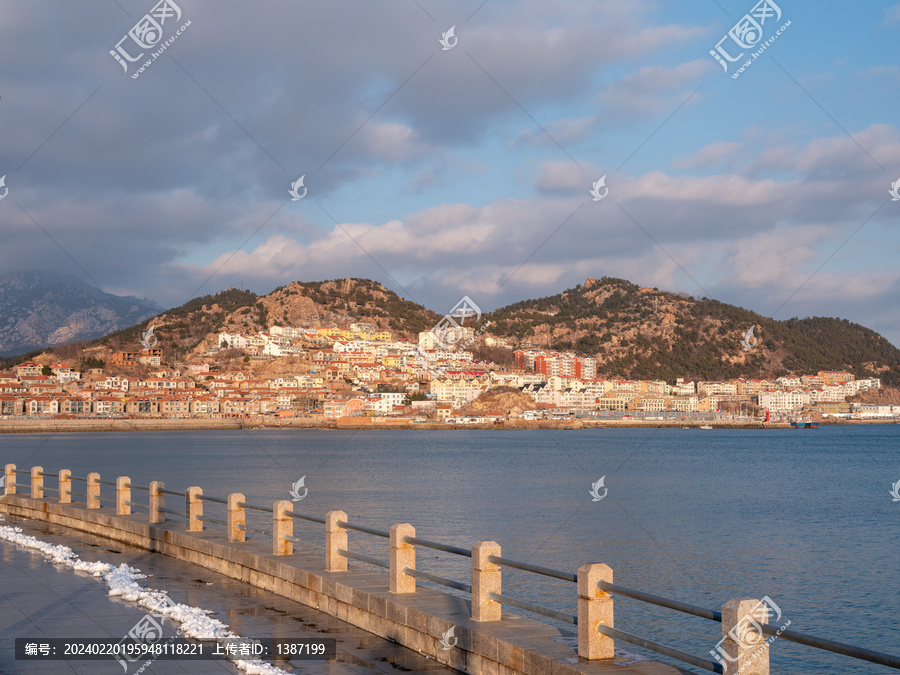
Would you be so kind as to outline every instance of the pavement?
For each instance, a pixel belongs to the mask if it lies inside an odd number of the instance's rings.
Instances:
[[[149,577],[139,582],[146,587],[167,590],[174,601],[206,609],[241,637],[336,638],[338,652],[334,661],[298,661],[276,664],[285,671],[301,674],[379,675],[385,673],[448,675],[459,672],[409,649],[299,603],[183,561],[86,534],[39,521],[4,515],[0,525],[20,527],[24,533],[46,542],[68,546],[84,561],[101,561],[116,565],[127,563]],[[0,675],[33,674],[135,675],[144,662],[137,661],[125,670],[117,661],[15,661],[14,638],[122,638],[147,612],[135,604],[109,597],[105,581],[47,561],[41,553],[0,540]],[[227,661],[158,660],[143,669],[140,674],[215,674],[243,672]]]

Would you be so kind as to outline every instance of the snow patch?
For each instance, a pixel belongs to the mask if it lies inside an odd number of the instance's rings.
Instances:
[[[168,599],[167,591],[150,589],[139,585],[138,580],[147,578],[140,570],[123,563],[117,566],[102,562],[84,562],[68,547],[42,541],[32,536],[22,534],[23,530],[16,527],[0,526],[0,540],[6,540],[20,547],[37,550],[54,563],[65,565],[74,571],[87,573],[95,577],[102,577],[107,584],[109,596],[121,598],[145,608],[153,615],[168,618],[180,624],[177,630],[187,638],[202,639],[240,638],[238,634],[231,631],[226,624],[209,616],[212,611],[173,602]],[[286,671],[258,659],[248,660],[234,660],[233,665],[250,675],[290,675],[290,671]]]

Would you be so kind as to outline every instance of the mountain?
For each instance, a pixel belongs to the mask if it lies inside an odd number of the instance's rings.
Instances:
[[[593,279],[557,295],[510,304],[489,314],[492,333],[514,337],[519,344],[544,349],[567,350],[597,357],[599,374],[632,378],[673,380],[680,376],[711,380],[739,377],[757,377],[813,373],[822,370],[848,370],[858,377],[881,377],[885,384],[900,384],[900,350],[872,330],[842,319],[819,317],[778,321],[733,305],[638,286],[625,280],[605,277]],[[753,335],[742,341],[752,325]]]
[[[152,325],[160,348],[167,354],[182,356],[193,351],[204,351],[215,344],[215,334],[219,332],[252,333],[276,325],[308,326],[331,325],[346,328],[353,322],[362,322],[416,341],[418,333],[434,326],[441,317],[422,306],[402,298],[379,283],[370,280],[349,278],[317,282],[295,282],[277,289],[265,296],[232,288],[214,295],[198,297],[179,307],[164,312],[147,322],[106,336],[100,342],[111,349],[139,348],[142,332]]]
[[[485,334],[504,339],[515,348],[565,350],[597,358],[599,376],[673,381],[678,377],[711,380],[739,377],[774,377],[789,373],[806,374],[824,370],[847,370],[859,377],[879,376],[885,385],[900,385],[900,351],[872,330],[842,319],[820,317],[777,321],[742,308],[712,300],[638,286],[621,278],[588,279],[582,284],[554,296],[518,302],[485,314],[476,328],[491,322]],[[235,288],[204,296],[98,340],[91,355],[103,358],[102,350],[139,350],[142,332],[151,326],[166,360],[171,361],[202,353],[215,344],[217,332],[253,333],[275,325],[348,327],[351,322],[365,322],[415,342],[418,333],[433,328],[442,317],[421,305],[405,300],[379,283],[364,279],[342,279],[312,282],[294,282],[263,296]],[[509,363],[510,351],[476,342],[469,348],[500,363]]]
[[[0,356],[9,356],[74,340],[91,340],[127,326],[132,325],[158,313],[162,308],[152,301],[129,296],[114,296],[86,283],[76,276],[39,272],[25,272],[0,277]]]

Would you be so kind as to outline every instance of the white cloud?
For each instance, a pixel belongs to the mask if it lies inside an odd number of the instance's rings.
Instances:
[[[701,76],[714,71],[716,66],[711,60],[705,59],[681,64],[674,67],[668,67],[656,65],[643,67],[637,73],[624,76],[604,89],[599,98],[604,107],[604,119],[607,123],[612,119],[619,120],[630,119],[636,116],[653,115],[672,111],[674,104],[683,102]],[[697,102],[695,96],[692,102]]]

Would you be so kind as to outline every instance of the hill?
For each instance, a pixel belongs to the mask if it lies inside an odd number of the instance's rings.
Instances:
[[[430,329],[441,317],[422,306],[402,298],[379,283],[362,279],[342,279],[317,282],[293,282],[261,297],[247,290],[229,289],[216,294],[199,297],[130,328],[107,335],[98,343],[111,349],[137,349],[143,332],[152,325],[164,355],[181,358],[195,351],[204,351],[215,344],[215,334],[222,332],[253,333],[277,325],[305,326],[332,325],[345,328],[354,322],[363,322],[413,340],[417,339],[418,332]]]
[[[638,286],[625,280],[612,278],[591,279],[558,295],[515,303],[486,315],[493,322],[492,332],[516,338],[519,344],[543,349],[568,350],[597,357],[599,374],[632,378],[673,380],[680,376],[712,380],[739,377],[776,376],[789,373],[814,373],[820,370],[847,370],[859,377],[876,376],[888,384],[900,384],[900,350],[872,330],[846,320],[820,317],[778,321],[733,305]],[[751,326],[756,327],[746,352],[741,340]]]

